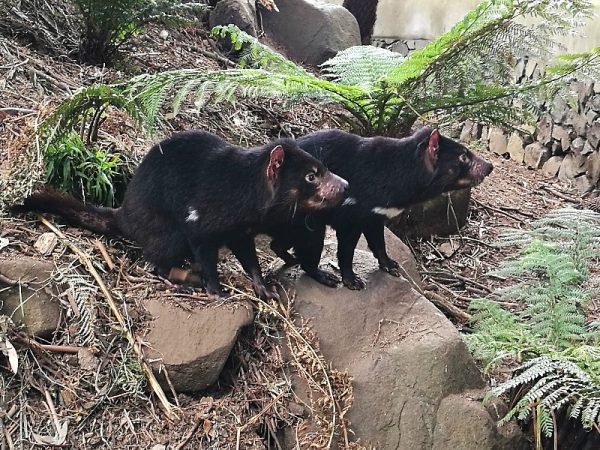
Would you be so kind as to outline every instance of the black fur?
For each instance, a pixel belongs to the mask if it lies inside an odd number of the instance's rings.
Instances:
[[[338,130],[324,130],[307,135],[297,140],[301,147],[321,161],[332,171],[349,181],[346,201],[343,205],[321,213],[307,215],[296,220],[293,225],[282,228],[273,227],[268,231],[273,238],[271,247],[281,257],[290,263],[292,256],[286,251],[293,247],[298,261],[306,272],[318,281],[330,286],[336,285],[336,276],[318,268],[327,223],[335,228],[338,240],[338,260],[343,282],[350,289],[362,289],[365,283],[354,273],[352,266],[353,254],[360,237],[363,233],[382,270],[399,277],[399,265],[387,255],[384,238],[384,223],[387,217],[373,210],[390,212],[391,207],[400,210],[412,205],[435,197],[444,192],[477,185],[492,171],[492,166],[457,142],[440,135],[430,127],[424,127],[408,138],[400,139],[380,137],[364,138]]]
[[[276,295],[265,288],[255,250],[253,236],[266,224],[283,224],[291,220],[295,214],[304,214],[339,204],[347,183],[331,173],[318,161],[300,149],[293,140],[284,139],[260,147],[245,149],[228,143],[215,135],[205,132],[183,132],[159,143],[150,150],[137,169],[127,189],[122,206],[118,209],[102,208],[83,204],[65,194],[46,192],[35,193],[18,210],[34,210],[61,215],[73,223],[103,233],[121,235],[138,243],[142,248],[144,257],[157,266],[159,273],[167,274],[174,268],[181,267],[186,260],[192,261],[200,267],[208,293],[221,295],[217,271],[217,255],[220,247],[228,245],[252,279],[257,294],[268,297]]]

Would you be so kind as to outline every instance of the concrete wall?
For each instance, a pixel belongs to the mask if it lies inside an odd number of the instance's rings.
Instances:
[[[470,10],[478,4],[480,0],[421,0],[417,1],[403,0],[380,0],[377,20],[374,32],[374,38],[389,38],[405,40],[434,39],[448,30]],[[586,37],[565,37],[563,40],[568,52],[576,52],[588,50],[593,47],[600,46],[600,27],[597,22],[597,18],[593,18],[582,31]],[[600,0],[591,0],[595,5],[596,14],[600,15]],[[344,0],[322,0],[327,2],[341,5]]]

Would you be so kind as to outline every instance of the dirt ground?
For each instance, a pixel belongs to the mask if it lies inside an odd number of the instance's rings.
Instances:
[[[289,403],[272,386],[287,384],[276,330],[281,330],[281,323],[268,314],[260,315],[263,326],[255,327],[241,338],[218,387],[200,397],[177,395],[172,399],[181,409],[181,420],[174,422],[162,420],[155,397],[143,388],[139,370],[127,355],[128,344],[114,332],[116,324],[107,306],[98,302],[97,345],[100,360],[94,372],[81,372],[76,356],[42,352],[20,333],[10,335],[20,350],[21,373],[13,377],[1,377],[0,405],[13,414],[4,419],[13,424],[6,429],[9,436],[37,446],[31,432],[59,435],[55,414],[47,409],[53,402],[61,417],[67,417],[71,432],[81,438],[77,448],[149,448],[159,450],[169,443],[176,448],[233,448],[241,442],[241,448],[263,448],[276,440],[277,429],[284,423],[302,427],[302,420],[290,412]],[[467,226],[457,236],[410,241],[425,283],[465,312],[470,300],[487,294],[502,282],[485,274],[505,258],[509,249],[495,247],[495,240],[504,227],[521,228],[555,208],[580,205],[579,197],[568,187],[495,154],[483,153],[496,167],[483,184],[475,189]],[[184,67],[225,68],[228,60],[216,56],[216,47],[203,30],[170,30],[167,40],[159,36],[162,27],[152,27],[138,38],[129,53],[128,65],[120,70],[82,66],[65,58],[39,53],[21,42],[0,37],[0,108],[13,108],[12,112],[0,112],[0,177],[9,177],[9,169],[30,139],[42,113],[79,87],[142,73]],[[307,104],[290,109],[271,101],[243,102],[234,107],[211,107],[199,112],[185,109],[177,118],[163,123],[156,137],[144,137],[127,118],[116,115],[104,128],[120,146],[142,154],[152,141],[173,131],[195,127],[215,132],[234,142],[251,146],[281,135],[300,135],[325,126],[339,126],[331,112]],[[96,244],[97,237],[88,231],[66,228],[67,239],[85,251],[100,268],[107,262],[98,249],[104,246],[117,269],[103,272],[106,283],[127,310],[131,332],[143,334],[146,314],[139,300],[151,295],[178,302],[182,308],[205,307],[208,299],[200,292],[183,291],[152,275],[134,247],[116,239]],[[0,237],[8,241],[1,256],[36,255],[33,244],[48,228],[36,221],[5,216],[0,227]],[[219,266],[224,283],[250,294],[250,286],[236,261],[228,257]],[[81,325],[64,317],[58,331],[48,344],[60,346],[76,344]],[[74,265],[83,279],[86,275],[70,251],[60,244],[49,258],[62,268]],[[259,253],[266,274],[277,264],[271,254]],[[598,318],[598,304],[590,306],[590,318]],[[8,373],[6,363],[1,364],[2,373]],[[451,317],[460,328],[465,324]],[[263,420],[250,422],[257,415]]]

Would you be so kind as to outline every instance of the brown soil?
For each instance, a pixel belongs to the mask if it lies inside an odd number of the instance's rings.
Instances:
[[[264,448],[266,440],[274,441],[276,429],[284,423],[298,423],[299,419],[289,412],[285,398],[275,388],[288,383],[282,369],[284,365],[274,330],[281,326],[266,314],[260,318],[264,326],[256,326],[240,340],[221,383],[202,397],[179,395],[170,398],[181,406],[180,421],[168,422],[157,410],[157,400],[140,384],[143,378],[127,356],[128,346],[115,332],[113,316],[98,294],[94,304],[97,311],[96,347],[102,350],[95,373],[82,372],[76,355],[40,352],[18,331],[9,336],[20,352],[20,376],[8,377],[7,363],[0,362],[0,378],[3,382],[0,406],[13,414],[4,422],[13,441],[24,439],[26,449],[36,445],[30,431],[54,436],[56,424],[47,408],[53,403],[61,419],[69,422],[69,439],[80,448],[164,448],[157,445],[175,446],[187,442],[188,448],[234,448],[239,441],[242,448]],[[14,40],[0,37],[1,108],[18,108],[0,115],[0,180],[7,172],[31,137],[40,116],[80,86],[115,80],[140,73],[187,67],[220,68],[228,65],[226,57],[216,55],[216,47],[203,30],[170,30],[167,39],[160,38],[161,27],[150,27],[146,33],[138,37],[122,70],[82,66],[70,60],[41,54]],[[498,279],[484,275],[506,257],[509,250],[492,246],[503,227],[523,227],[549,210],[579,203],[578,196],[567,187],[498,156],[486,154],[496,167],[492,175],[474,191],[469,223],[459,236],[411,241],[411,245],[426,281],[464,311],[471,300],[502,284]],[[174,119],[163,123],[156,137],[144,137],[124,115],[114,115],[102,128],[119,146],[141,155],[153,140],[175,131],[195,127],[218,133],[233,142],[251,146],[281,135],[300,135],[325,126],[339,126],[331,112],[304,104],[290,109],[274,101],[242,102],[233,107],[223,105],[208,107],[199,112],[187,109]],[[119,240],[102,241],[117,268],[108,271],[93,233],[66,228],[67,238],[88,254],[103,271],[104,281],[126,311],[132,332],[143,336],[146,314],[139,300],[151,295],[178,303],[182,309],[203,307],[208,299],[200,292],[182,290],[151,274],[134,247]],[[28,221],[11,217],[1,222],[0,237],[9,241],[2,255],[36,255],[33,244],[48,229],[35,220]],[[252,290],[236,261],[228,256],[220,263],[221,281],[248,294]],[[82,319],[65,317],[50,344],[61,346],[77,345]],[[47,258],[63,271],[71,264],[84,279],[86,273],[62,244]],[[268,274],[277,264],[270,253],[260,252],[261,264]],[[456,251],[449,257],[439,250],[442,243],[456,243]],[[598,305],[594,302],[589,317],[598,317]],[[262,420],[250,423],[250,419],[262,413]],[[238,426],[248,424],[237,437]]]

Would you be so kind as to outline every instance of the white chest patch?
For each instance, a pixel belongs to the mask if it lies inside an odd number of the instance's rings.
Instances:
[[[186,219],[186,222],[193,222],[198,220],[199,218],[198,212],[194,209],[192,207],[188,207],[188,213],[189,213]]]
[[[391,219],[401,214],[404,210],[405,209],[401,209],[392,207],[391,208],[385,207],[376,207],[372,209],[373,214],[374,213],[379,214]]]
[[[346,206],[355,205],[357,202],[355,198],[349,197],[347,198],[346,198],[342,204],[342,206]]]

